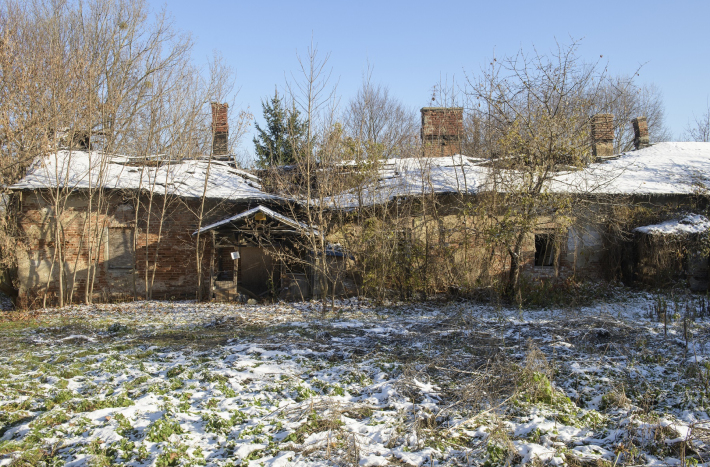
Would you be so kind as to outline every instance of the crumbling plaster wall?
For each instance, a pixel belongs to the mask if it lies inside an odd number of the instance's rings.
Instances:
[[[511,258],[501,246],[486,242],[482,234],[485,220],[474,215],[463,216],[456,208],[456,202],[440,197],[441,203],[435,216],[432,212],[425,215],[408,215],[386,222],[380,221],[375,228],[391,229],[392,235],[401,230],[408,230],[411,234],[411,254],[419,255],[415,260],[419,266],[425,262],[428,269],[428,281],[430,286],[439,290],[445,290],[451,286],[471,286],[506,280]],[[574,226],[568,228],[548,219],[540,218],[535,230],[525,237],[522,252],[522,273],[527,280],[562,279],[569,277],[601,278],[604,246],[602,237],[603,225],[575,225],[575,220],[566,219],[564,224]],[[553,266],[535,266],[535,233],[561,235],[556,242],[557,247],[556,262]],[[364,236],[363,227],[354,223],[345,226],[343,231],[333,233],[328,240],[348,247],[347,236],[356,242]],[[368,254],[367,248],[360,247],[361,254]]]

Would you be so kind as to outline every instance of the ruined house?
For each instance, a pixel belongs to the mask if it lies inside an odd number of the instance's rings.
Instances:
[[[634,150],[618,154],[613,151],[614,128],[613,115],[600,113],[591,118],[591,153],[594,161],[583,169],[561,168],[551,181],[550,192],[584,199],[591,213],[568,221],[569,227],[560,225],[551,219],[539,218],[536,227],[526,240],[523,249],[523,271],[528,279],[579,277],[601,279],[622,279],[627,283],[646,283],[637,272],[641,261],[638,257],[640,237],[629,234],[643,220],[633,213],[622,221],[612,218],[618,208],[642,212],[648,220],[677,219],[696,209],[706,209],[710,187],[710,143],[672,142],[649,144],[648,129],[645,118],[640,117],[630,122],[635,131]],[[480,279],[480,270],[492,275],[501,274],[508,266],[505,253],[493,254],[475,238],[476,225],[476,196],[487,189],[488,160],[461,155],[462,108],[422,108],[422,142],[426,157],[380,160],[369,183],[361,188],[337,194],[330,199],[334,209],[355,211],[374,206],[398,206],[402,200],[431,199],[429,213],[408,213],[401,226],[408,236],[426,243],[434,253],[426,262],[442,262],[439,274],[453,263],[463,264],[471,273],[470,282]],[[693,261],[708,265],[707,252]],[[472,212],[468,218],[461,213],[465,208]],[[702,291],[704,282],[700,281],[694,288]]]
[[[23,235],[22,248],[17,251],[17,286],[20,303],[26,306],[38,306],[45,303],[136,298],[207,298],[228,281],[233,285],[227,293],[237,296],[237,283],[248,296],[256,297],[272,287],[281,288],[277,262],[267,252],[277,247],[295,231],[278,233],[272,229],[274,222],[290,227],[301,223],[288,217],[296,204],[281,196],[264,192],[257,177],[232,165],[226,152],[226,106],[213,105],[215,155],[198,160],[176,160],[168,156],[136,157],[109,155],[87,150],[64,150],[36,159],[24,178],[10,187],[19,229]],[[267,229],[277,235],[262,243],[253,233]],[[234,235],[242,227],[243,235]]]
[[[321,294],[323,285],[311,266],[324,254],[333,270],[341,271],[375,253],[361,241],[362,251],[348,251],[348,235],[363,239],[367,223],[353,221],[338,232],[326,232],[328,226],[310,226],[301,217],[300,201],[264,189],[258,176],[232,166],[226,153],[226,106],[213,106],[215,154],[203,160],[175,160],[165,156],[146,158],[108,155],[86,150],[62,151],[37,159],[22,180],[10,187],[25,245],[18,253],[17,285],[22,303],[33,306],[61,298],[63,302],[139,297],[158,298],[214,298],[227,300],[273,296],[298,299]],[[377,161],[361,179],[368,182],[355,189],[347,189],[328,198],[328,209],[344,214],[387,209],[396,210],[408,203],[410,211],[399,216],[388,238],[404,258],[413,254],[416,244],[426,244],[425,257],[439,289],[451,286],[447,281],[453,267],[471,274],[471,284],[483,273],[495,276],[507,267],[505,255],[496,255],[475,242],[475,215],[462,214],[461,205],[475,205],[476,198],[486,187],[487,161],[462,155],[463,109],[423,108],[421,137],[425,157]],[[649,143],[644,119],[634,120],[636,150],[614,155],[612,115],[604,114],[592,118],[592,152],[596,160],[582,170],[560,170],[549,189],[572,196],[584,196],[601,206],[611,200],[668,216],[690,211],[707,192],[710,162],[710,143]],[[639,279],[639,238],[615,243],[605,221],[576,222],[564,229],[541,218],[524,246],[524,273],[533,278],[580,276],[598,278],[609,277],[609,257],[627,258],[613,267],[631,270],[629,282]],[[337,293],[352,293],[363,278],[342,276],[327,287]],[[324,251],[318,252],[302,239],[328,235]],[[700,272],[709,258],[695,255],[692,261]],[[405,269],[395,274],[404,288],[411,271]],[[360,170],[357,164],[344,162],[339,169]],[[437,208],[421,216],[426,202]]]

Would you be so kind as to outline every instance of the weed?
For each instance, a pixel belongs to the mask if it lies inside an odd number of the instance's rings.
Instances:
[[[125,438],[121,438],[118,449],[124,453],[121,457],[125,459],[130,459],[132,453],[135,448],[135,442],[129,440]]]
[[[177,421],[172,421],[164,417],[159,419],[150,426],[147,435],[147,439],[152,442],[162,442],[167,441],[172,434],[183,434],[184,432]]]
[[[118,427],[116,433],[122,436],[126,436],[129,432],[133,431],[133,427],[128,419],[121,413],[114,414],[114,419],[118,423]]]
[[[169,380],[169,390],[174,391],[180,390],[181,389],[185,386],[185,382],[182,380],[178,378],[173,378]]]
[[[178,376],[183,373],[185,369],[182,365],[177,365],[167,370],[166,375],[167,378],[173,378]]]
[[[136,388],[142,384],[147,382],[149,380],[149,376],[147,375],[143,375],[141,376],[136,378],[128,382],[124,383],[123,388],[124,386],[124,390],[128,391],[132,390]]]
[[[39,430],[46,428],[50,428],[64,423],[72,418],[66,413],[62,411],[53,411],[55,412],[50,412],[41,417],[36,418],[33,422],[30,423],[30,427],[35,428]]]
[[[72,410],[76,412],[91,412],[105,408],[124,407],[128,407],[134,405],[134,402],[124,394],[120,394],[120,395],[103,399],[85,399],[75,403],[72,406]]]
[[[243,459],[242,464],[244,466],[248,466],[250,461],[255,460],[261,458],[264,454],[263,450],[257,450],[253,451],[247,456]]]
[[[130,332],[130,328],[126,325],[124,325],[120,323],[114,323],[107,327],[107,332],[111,334],[124,334]]]
[[[58,466],[64,464],[57,462],[58,463],[53,462],[52,456],[46,449],[38,448],[32,448],[22,452],[18,457],[14,459],[10,465],[21,467],[32,467],[42,465],[54,465]]]
[[[93,467],[110,467],[114,465],[117,457],[118,457],[118,451],[114,445],[107,445],[99,440],[98,439],[91,442],[85,447],[85,451],[93,456],[89,464]]]
[[[66,379],[71,379],[77,376],[81,376],[84,372],[82,371],[81,367],[74,365],[74,366],[67,368],[62,369],[59,373],[59,377]]]
[[[611,391],[603,395],[601,401],[600,408],[601,410],[616,409],[624,409],[630,407],[630,401],[627,397],[624,390],[623,385],[619,388]]]
[[[303,442],[308,435],[328,430],[336,430],[344,424],[339,419],[333,418],[320,418],[316,412],[309,414],[307,422],[302,425],[296,430],[285,437],[282,441],[283,443],[292,442],[299,444]]]
[[[301,402],[310,398],[317,395],[316,392],[309,388],[304,387],[299,385],[296,388],[297,397],[295,398],[296,402]]]
[[[228,382],[228,377],[216,373],[212,373],[205,369],[200,376],[201,381],[210,382],[220,382],[224,383]]]
[[[505,429],[505,424],[499,423],[490,429],[486,447],[486,456],[482,467],[494,467],[512,465],[514,458],[519,456]]]
[[[499,444],[489,443],[486,448],[486,459],[483,464],[483,467],[495,467],[505,465],[507,465],[507,460],[509,456],[509,450],[505,447],[498,445]]]
[[[139,461],[143,461],[149,457],[149,454],[145,445],[143,443],[139,448],[137,454],[137,458]]]
[[[374,412],[372,408],[368,407],[360,407],[358,408],[352,408],[345,410],[342,414],[350,418],[361,420],[368,418],[372,416]]]
[[[189,458],[187,452],[188,446],[179,443],[175,444],[170,443],[165,449],[157,458],[155,464],[156,467],[171,467],[181,465],[183,465],[182,460]]]
[[[218,388],[226,398],[233,398],[237,396],[237,393],[225,383],[221,382],[218,386]]]
[[[74,398],[74,392],[69,390],[64,389],[59,391],[51,400],[46,403],[47,409],[49,410],[55,405],[60,405]]]
[[[205,430],[208,432],[225,435],[230,432],[234,424],[233,423],[232,419],[225,419],[217,414],[211,413],[206,413],[202,415],[202,420],[205,424]]]
[[[210,398],[205,404],[205,406],[207,409],[211,409],[217,406],[218,402],[219,402],[218,400],[214,398]]]

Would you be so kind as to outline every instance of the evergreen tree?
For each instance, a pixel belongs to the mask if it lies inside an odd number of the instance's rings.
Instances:
[[[276,92],[273,98],[268,102],[262,102],[263,115],[266,121],[266,128],[262,129],[256,124],[257,135],[253,140],[257,157],[257,165],[262,168],[270,166],[293,164],[297,161],[299,152],[304,148],[307,137],[307,123],[300,120],[300,115],[297,109],[288,110],[284,107],[283,102]]]

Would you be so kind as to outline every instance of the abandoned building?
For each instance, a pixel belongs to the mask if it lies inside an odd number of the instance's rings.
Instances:
[[[701,215],[690,214],[680,219],[675,219],[656,224],[638,227],[634,229],[634,269],[638,281],[653,287],[666,287],[671,286],[681,280],[686,279],[689,287],[693,291],[707,291],[709,279],[709,264],[707,260],[707,247],[706,240],[710,227],[710,222],[706,217]]]
[[[596,161],[582,170],[560,170],[551,182],[550,191],[570,195],[585,197],[596,212],[615,204],[645,212],[652,218],[656,216],[677,221],[695,209],[707,209],[710,186],[710,143],[676,142],[649,143],[647,123],[642,116],[631,122],[635,133],[634,150],[618,154],[613,153],[614,126],[612,114],[599,114],[591,118],[592,153]],[[362,189],[346,191],[329,199],[336,210],[358,210],[365,206],[384,205],[402,199],[436,197],[439,217],[431,228],[449,232],[446,243],[459,253],[473,242],[464,239],[460,227],[458,238],[450,233],[462,222],[459,208],[446,209],[448,205],[460,207],[462,198],[474,199],[486,182],[488,160],[462,155],[455,149],[460,142],[456,137],[464,129],[452,130],[450,126],[461,123],[461,118],[450,116],[463,110],[424,108],[422,112],[422,138],[426,153],[446,155],[437,157],[390,159],[381,161],[371,184]],[[607,222],[598,214],[595,219],[577,219],[561,232],[554,223],[541,218],[524,245],[524,270],[528,277],[537,278],[574,276],[601,279],[622,279],[627,283],[649,283],[641,277],[639,236],[622,237],[611,233]],[[693,289],[706,290],[707,249],[704,254],[694,259],[696,273],[685,271],[682,276],[693,281]],[[432,120],[447,125],[447,129],[438,132],[431,127]],[[467,263],[486,255],[484,251],[472,251]],[[505,258],[499,258],[497,268],[490,268],[494,274],[505,267]],[[416,218],[411,225],[421,231],[428,230]],[[619,255],[619,248],[626,252]]]
[[[10,187],[25,247],[17,252],[17,289],[23,304],[34,307],[59,298],[64,302],[124,298],[213,298],[227,300],[272,296],[288,299],[309,298],[326,290],[338,294],[355,293],[362,278],[350,270],[372,251],[349,249],[347,236],[365,236],[363,223],[354,221],[337,233],[326,232],[327,226],[309,225],[303,214],[303,202],[264,189],[258,176],[230,165],[226,152],[226,106],[213,106],[214,157],[207,160],[173,160],[165,156],[146,159],[109,155],[87,150],[62,150],[36,160],[23,179]],[[423,108],[421,134],[424,157],[385,159],[372,166],[361,187],[332,194],[325,200],[328,210],[348,215],[372,208],[395,209],[405,200],[418,200],[419,206],[433,198],[439,210],[428,218],[410,212],[400,216],[401,225],[393,225],[394,241],[405,254],[418,237],[435,232],[438,251],[451,253],[443,262],[458,263],[472,272],[484,269],[495,275],[505,268],[505,257],[494,257],[469,237],[474,222],[455,207],[463,200],[470,205],[486,186],[487,160],[462,155],[463,109]],[[592,152],[596,160],[581,170],[562,170],[555,176],[550,189],[559,193],[622,200],[624,205],[652,211],[662,208],[679,221],[697,205],[699,197],[710,185],[710,143],[648,143],[648,131],[644,118],[634,120],[636,150],[614,155],[612,116],[605,114],[592,117]],[[524,245],[524,272],[530,277],[579,276],[604,279],[612,268],[606,262],[615,245],[610,245],[609,226],[602,222],[575,223],[562,231],[554,222],[541,218]],[[628,281],[646,282],[651,244],[641,234],[623,240],[627,259],[615,266]],[[692,281],[695,290],[707,290],[708,251],[697,249],[677,272]],[[336,273],[334,277],[322,277],[320,262]]]

